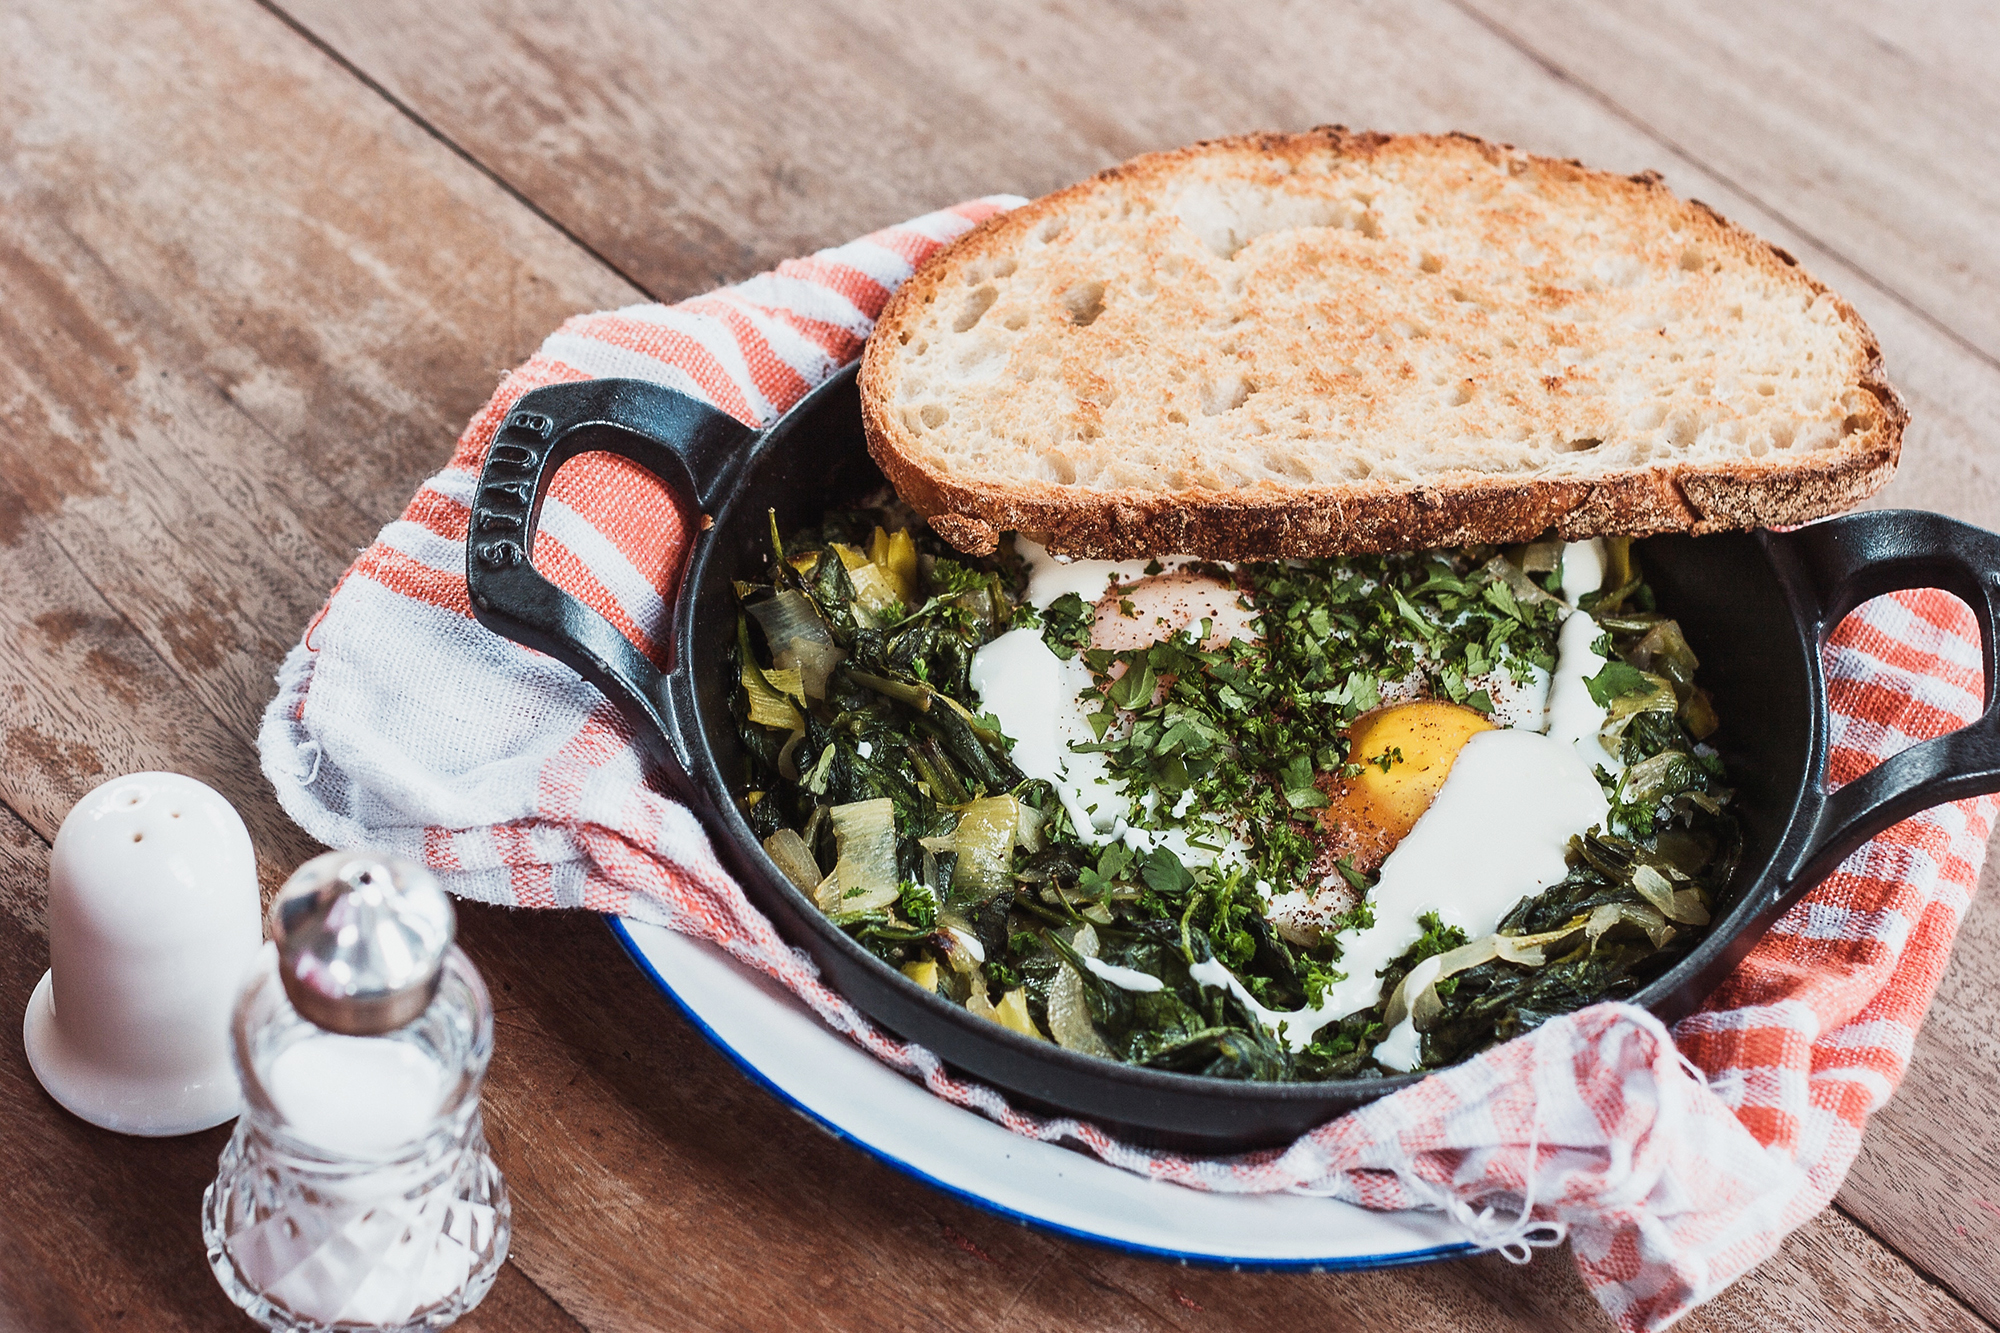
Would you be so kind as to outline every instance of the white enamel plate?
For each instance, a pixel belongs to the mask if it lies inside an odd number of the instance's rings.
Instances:
[[[793,995],[710,946],[659,927],[606,918],[632,958],[718,1048],[792,1107],[892,1166],[970,1203],[1042,1229],[1157,1258],[1243,1268],[1352,1270],[1423,1262],[1470,1251],[1439,1214],[1375,1213],[1339,1201],[1302,1196],[1209,1194],[1132,1175],[1077,1152],[1017,1136],[978,1115],[940,1100],[831,1031]]]

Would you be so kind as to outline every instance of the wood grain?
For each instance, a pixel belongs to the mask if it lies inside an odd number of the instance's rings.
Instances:
[[[240,738],[252,738],[275,665],[358,547],[393,516],[506,366],[522,358],[568,310],[629,297],[630,289],[254,6],[106,4],[19,4],[1,16],[0,75],[7,90],[0,170],[11,197],[0,224],[0,469],[17,501],[0,508],[0,541],[14,541],[33,522],[155,656],[190,686],[206,712]]]
[[[1234,1273],[1163,1264],[1043,1235],[944,1197],[858,1151],[834,1147],[817,1128],[771,1099],[709,1045],[626,962],[607,931],[591,918],[467,908],[466,945],[496,984],[497,1042],[488,1124],[516,1200],[516,1259],[546,1291],[590,1328],[957,1328],[966,1330],[1297,1326],[1518,1330],[1609,1328],[1565,1254],[1554,1251],[1519,1269],[1494,1256],[1363,1274]],[[1749,1319],[1768,1329],[1983,1329],[1984,1323],[1849,1220],[1827,1213],[1792,1238],[1779,1254],[1681,1326],[1724,1333]]]
[[[264,886],[270,890],[315,845],[274,806],[247,740],[216,717],[178,674],[86,580],[37,518],[28,518],[0,561],[0,641],[13,649],[0,654],[0,697],[9,701],[0,720],[0,801],[40,847],[53,838],[67,809],[92,788],[122,773],[167,767],[203,781],[226,795],[244,816],[258,850]],[[10,876],[4,906],[29,928],[41,932],[44,897],[40,881]],[[18,472],[0,479],[0,509],[19,502],[11,486]]]
[[[1631,39],[1555,76],[1541,51],[1486,16],[1441,3],[1288,7],[1257,20],[1217,8],[1123,5],[1078,12],[1029,0],[1002,0],[973,12],[836,4],[801,14],[773,0],[715,22],[676,5],[551,13],[520,0],[489,0],[421,14],[377,0],[283,0],[300,22],[649,288],[669,297],[948,199],[1004,188],[1031,194],[1142,149],[1257,125],[1297,127],[1324,120],[1401,129],[1462,129],[1623,170],[1659,168],[1679,192],[1703,199],[1784,246],[1851,298],[1871,322],[1914,412],[1901,473],[1875,502],[1934,509],[2000,528],[2000,369],[1941,326],[1982,301],[1976,284],[1932,291],[1935,309],[1912,306],[1902,278],[1913,240],[1863,244],[1832,225],[1815,192],[1759,177],[1748,187],[1648,119],[1605,104],[1605,73],[1644,64],[1652,47]],[[1868,1223],[1992,1316],[1992,1266],[1955,1229],[1981,1235],[1928,1179],[1869,1193]],[[1958,1147],[1946,1156],[1960,1185],[1992,1179],[1972,1166],[2000,1162],[2000,1129],[1963,1084],[1991,1086],[1991,1063],[1964,1065],[1953,1079],[1912,1078],[1892,1112]],[[1950,143],[1969,100],[1859,98],[1817,111],[1862,139],[1892,111],[1906,136],[1927,116]],[[1901,209],[1913,237],[1946,205],[1959,233],[1993,232],[1994,211],[1955,184],[1939,193],[1913,188],[1871,196],[1877,214]],[[1675,40],[1754,44],[1769,24],[1804,24],[1756,4]],[[1962,949],[1957,969],[1969,1014],[2000,985],[1997,955]],[[757,56],[754,92],[716,46],[679,39],[698,28]],[[939,106],[965,109],[946,156],[912,126],[937,123]],[[1755,152],[1779,156],[1796,148],[1773,118],[1792,114],[1774,98]],[[1890,1134],[1864,1156],[1863,1169],[1923,1144]],[[865,77],[854,77],[853,44],[874,49]],[[1578,29],[1639,20],[1610,15]],[[1823,43],[1860,40],[1844,28]]]
[[[1893,285],[1794,234],[1691,157],[1558,76],[1485,23],[1447,5],[1079,6],[1011,0],[979,7],[669,3],[295,4],[282,15],[240,0],[17,0],[0,17],[0,1010],[18,1014],[47,959],[40,911],[48,840],[74,797],[114,772],[168,767],[209,780],[246,814],[267,889],[315,848],[274,806],[250,746],[273,668],[347,561],[437,462],[493,380],[569,313],[654,293],[681,295],[952,199],[1004,188],[1033,194],[1141,149],[1260,124],[1465,128],[1630,170],[1648,165],[1790,246],[1864,306],[1919,410],[1902,495],[2000,524],[2000,481],[1980,446],[2000,421],[2000,375]],[[760,1092],[659,1000],[593,919],[465,910],[464,940],[496,992],[500,1041],[487,1096],[489,1130],[516,1197],[515,1259],[467,1328],[1189,1328],[1245,1325],[1513,1329],[1606,1326],[1562,1253],[1517,1270],[1494,1257],[1364,1275],[1242,1274],[1175,1268],[1037,1234],[950,1200],[831,1140]],[[1961,950],[1903,1096],[1891,1105],[1843,1200],[1855,1219],[1826,1214],[1684,1328],[1981,1328],[1952,1290],[1992,1313],[1977,1263],[1941,1239],[1992,1179],[1991,1038],[1975,1015],[2000,981],[2000,950]],[[194,1217],[222,1132],[162,1143],[99,1134],[54,1107],[12,1044],[1,1058],[0,1329],[243,1328],[202,1264]],[[1990,946],[1991,895],[1967,929]]]
[[[1979,890],[1968,911],[1950,964],[1916,1045],[1909,1075],[1899,1093],[1871,1121],[1864,1150],[1836,1199],[1839,1206],[1953,1291],[1989,1321],[2000,1323],[2000,1160],[1993,1133],[1996,1070],[2000,1070],[2000,1025],[1996,1025],[1996,995],[2000,995],[2000,860],[1989,858]]]
[[[1901,472],[1876,503],[1934,509],[1992,527],[2000,519],[2000,363],[1955,340],[1902,299],[1880,248],[1829,248],[1792,220],[1819,217],[1813,200],[1780,195],[1772,209],[1663,135],[1609,109],[1584,80],[1598,65],[1560,76],[1476,15],[1439,0],[1380,6],[1349,0],[1254,7],[1012,0],[948,7],[917,0],[837,0],[817,6],[758,0],[721,10],[689,0],[547,7],[532,0],[483,0],[418,8],[389,0],[273,0],[297,21],[657,296],[670,300],[957,199],[1003,190],[1034,196],[1144,150],[1255,128],[1299,129],[1325,122],[1407,131],[1463,130],[1618,171],[1661,170],[1670,184],[1784,246],[1857,305],[1882,341],[1891,378],[1909,395],[1913,417]],[[1910,188],[1878,203],[1918,217],[1941,205],[1985,206]],[[1950,125],[1974,100],[1912,99],[1898,113]],[[2000,236],[2000,213],[1962,212],[1954,226]],[[1974,288],[1958,283],[1966,308],[1997,309]],[[1764,153],[1792,151],[1775,127]],[[1643,64],[1652,48],[1633,46],[1620,59]],[[1922,264],[1902,242],[1898,262]]]
[[[1850,0],[1804,6],[1737,4],[1714,0],[1663,6],[1632,0],[1464,0],[1468,5],[1616,108],[1787,218],[1793,227],[1877,277],[1886,288],[1995,365],[2000,363],[2000,236],[1991,225],[2000,208],[2000,13],[1993,6],[1914,0],[1889,6]]]
[[[315,847],[272,802],[250,743],[277,660],[350,557],[431,468],[491,380],[572,308],[628,298],[631,290],[261,10],[235,7],[13,5],[0,21],[0,427],[0,903],[9,915],[0,950],[5,1012],[19,1014],[47,959],[40,942],[46,843],[75,797],[116,772],[166,767],[204,779],[230,797],[251,825],[267,890]],[[53,1106],[11,1042],[0,1077],[0,1164],[11,1184],[0,1233],[0,1326],[27,1328],[240,1328],[202,1260],[195,1214],[223,1132],[156,1144],[95,1132]],[[563,1327],[572,1321],[512,1269],[469,1328]]]

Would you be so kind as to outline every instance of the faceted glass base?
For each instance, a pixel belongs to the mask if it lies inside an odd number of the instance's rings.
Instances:
[[[370,1166],[330,1162],[295,1152],[244,1117],[222,1155],[218,1177],[203,1197],[203,1233],[211,1269],[230,1298],[262,1327],[284,1333],[350,1333],[442,1329],[476,1306],[492,1285],[508,1250],[511,1211],[504,1183],[487,1149],[476,1110],[453,1132],[439,1134],[408,1160]]]

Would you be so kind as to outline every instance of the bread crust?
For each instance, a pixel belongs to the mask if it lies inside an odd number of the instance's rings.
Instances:
[[[1527,540],[1552,529],[1568,540],[1611,534],[1695,533],[1803,523],[1850,507],[1878,489],[1895,472],[1907,410],[1883,373],[1879,344],[1857,312],[1782,252],[1702,204],[1675,197],[1652,172],[1626,177],[1525,154],[1469,135],[1395,136],[1323,126],[1302,134],[1255,134],[1208,141],[1141,157],[979,225],[932,257],[891,298],[864,352],[859,382],[869,451],[896,489],[949,543],[970,553],[990,553],[1005,530],[1033,533],[1062,555],[1126,558],[1173,552],[1223,559],[1283,558]],[[1865,350],[1850,383],[1881,404],[1875,421],[1829,448],[1784,457],[1652,464],[1587,478],[1498,478],[1467,471],[1415,482],[1363,482],[1264,489],[1069,489],[1049,482],[998,484],[955,477],[926,465],[907,428],[893,409],[898,333],[969,260],[1007,252],[1016,237],[1111,181],[1140,186],[1167,178],[1196,155],[1249,152],[1292,158],[1325,153],[1358,157],[1470,146],[1492,162],[1505,158],[1579,175],[1598,189],[1643,193],[1649,206],[1683,211],[1705,229],[1712,243],[1834,305],[1838,318],[1858,332]]]

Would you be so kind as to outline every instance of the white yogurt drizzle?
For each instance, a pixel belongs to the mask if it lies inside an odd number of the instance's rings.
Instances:
[[[1593,617],[1579,610],[1572,610],[1563,622],[1558,639],[1558,665],[1549,692],[1547,733],[1552,738],[1574,746],[1588,768],[1603,767],[1615,775],[1623,770],[1622,762],[1604,748],[1598,736],[1608,712],[1591,698],[1586,682],[1608,663],[1593,647],[1601,633]],[[1596,539],[1566,545],[1562,559],[1562,585],[1566,599],[1573,601],[1600,588],[1603,573],[1602,542]]]
[[[1110,984],[1129,991],[1147,993],[1159,991],[1165,986],[1161,979],[1145,972],[1121,966],[1104,963],[1094,957],[1085,956],[1084,961],[1086,966],[1094,975]]]
[[[1131,824],[1131,801],[1112,779],[1104,754],[1073,751],[1071,745],[1097,739],[1076,699],[1093,686],[1088,666],[1077,656],[1064,661],[1050,650],[1036,629],[1017,629],[995,639],[975,652],[969,680],[984,709],[1001,722],[1001,730],[1015,740],[1014,763],[1026,776],[1047,781],[1062,802],[1080,839],[1093,848],[1117,840],[1142,855],[1164,845],[1188,865],[1247,864],[1248,846],[1218,826],[1148,830]],[[1041,611],[1069,592],[1095,604],[1113,584],[1145,579],[1148,561],[1065,560],[1017,534],[1014,547],[1031,568],[1027,601]],[[1195,556],[1171,556],[1157,562],[1168,571],[1195,561]],[[1220,844],[1221,851],[1198,845],[1196,841]]]
[[[1599,633],[1591,616],[1574,610],[1563,624],[1545,711],[1539,707],[1542,678],[1522,682],[1525,697],[1510,710],[1510,729],[1481,733],[1465,744],[1435,802],[1385,862],[1371,898],[1377,924],[1341,935],[1346,979],[1327,988],[1319,1005],[1289,1012],[1267,1010],[1218,959],[1193,965],[1189,975],[1204,987],[1228,989],[1257,1020],[1300,1050],[1327,1024],[1380,1000],[1380,971],[1421,937],[1419,918],[1430,912],[1474,938],[1490,933],[1513,905],[1563,878],[1568,838],[1607,818],[1608,806],[1591,767],[1618,767],[1596,738],[1605,716],[1583,684],[1606,663],[1592,648]],[[1190,844],[1203,830],[1146,830],[1130,825],[1131,803],[1112,782],[1103,755],[1072,752],[1070,744],[1095,739],[1076,700],[1093,683],[1083,661],[1058,659],[1035,629],[1005,633],[975,653],[970,683],[1016,745],[1012,756],[1023,774],[1049,782],[1066,807],[1081,839],[1094,847],[1119,838],[1136,852],[1166,845],[1187,864],[1246,863],[1247,846],[1230,836],[1220,852]],[[1027,601],[1042,610],[1068,592],[1095,603],[1111,585],[1146,578],[1146,561],[1064,560],[1017,536],[1015,548],[1031,568]],[[1600,541],[1567,544],[1560,569],[1563,595],[1570,602],[1601,587],[1604,557]],[[1411,1068],[1419,1059],[1420,1038],[1407,1018],[1377,1048],[1376,1059],[1390,1068]],[[1158,977],[1086,959],[1091,972],[1112,984],[1143,992],[1160,988]],[[1157,562],[1169,571],[1194,560],[1180,555]]]
[[[1604,748],[1598,736],[1607,712],[1591,698],[1587,684],[1608,662],[1592,648],[1601,633],[1594,619],[1582,611],[1572,611],[1562,625],[1558,645],[1558,668],[1550,688],[1548,732],[1551,739],[1573,746],[1587,767],[1602,766],[1615,773],[1623,769],[1620,761]]]
[[[1608,805],[1575,738],[1510,729],[1481,733],[1466,743],[1432,806],[1386,860],[1369,900],[1374,907],[1375,925],[1341,934],[1343,980],[1326,989],[1318,1006],[1282,1014],[1259,1006],[1221,962],[1212,959],[1189,970],[1201,985],[1229,988],[1268,1029],[1282,1028],[1289,1046],[1300,1050],[1327,1024],[1381,999],[1380,971],[1422,937],[1419,918],[1430,912],[1474,938],[1490,933],[1517,902],[1556,883],[1568,872],[1564,853],[1569,837],[1607,818]],[[1555,718],[1555,689],[1580,684],[1603,665],[1589,647],[1596,637],[1595,621],[1574,611],[1560,643],[1550,713]],[[1377,1059],[1390,1067],[1415,1065],[1418,1034],[1406,1021],[1377,1047]],[[1565,568],[1575,574],[1602,567],[1595,553],[1574,560],[1566,549]],[[1604,714],[1582,693],[1597,720],[1586,733],[1592,746]],[[1565,581],[1565,592],[1577,597],[1595,588]],[[1574,727],[1585,720],[1572,709],[1563,715]]]
[[[1597,736],[1607,713],[1593,701],[1584,683],[1607,663],[1592,647],[1600,633],[1592,616],[1574,609],[1567,615],[1558,638],[1558,668],[1550,684],[1547,727],[1548,739],[1572,748],[1587,770],[1601,764],[1614,773],[1622,768],[1620,761],[1605,751]],[[1572,605],[1583,596],[1601,589],[1604,570],[1604,550],[1601,540],[1566,544],[1559,564],[1562,594]],[[1372,1057],[1384,1067],[1401,1071],[1412,1070],[1421,1061],[1421,1036],[1415,1028],[1414,1015],[1406,1015],[1376,1047]],[[1440,963],[1436,957],[1420,962],[1408,978],[1406,994],[1417,995],[1435,979]]]
[[[1198,561],[1198,557],[1183,555],[1161,557],[1156,561],[1140,560],[1118,561],[1067,558],[1050,554],[1044,547],[1016,533],[1014,540],[1015,551],[1030,567],[1027,601],[1038,610],[1046,610],[1058,597],[1074,592],[1087,603],[1095,603],[1103,597],[1111,584],[1133,582],[1148,576],[1148,565],[1158,564],[1158,572],[1170,571]]]
[[[1092,685],[1088,667],[1078,656],[1065,661],[1049,650],[1038,629],[1024,628],[1009,631],[978,649],[970,666],[970,682],[983,708],[999,721],[1001,731],[1015,741],[1011,758],[1024,775],[1048,782],[1064,805],[1080,839],[1090,846],[1100,846],[1121,834],[1131,805],[1111,778],[1104,754],[1071,751],[1070,744],[1097,739],[1075,699]]]
[[[1593,538],[1582,542],[1566,543],[1559,560],[1560,583],[1563,599],[1574,606],[1582,596],[1601,590],[1605,567],[1605,550],[1601,540]]]

